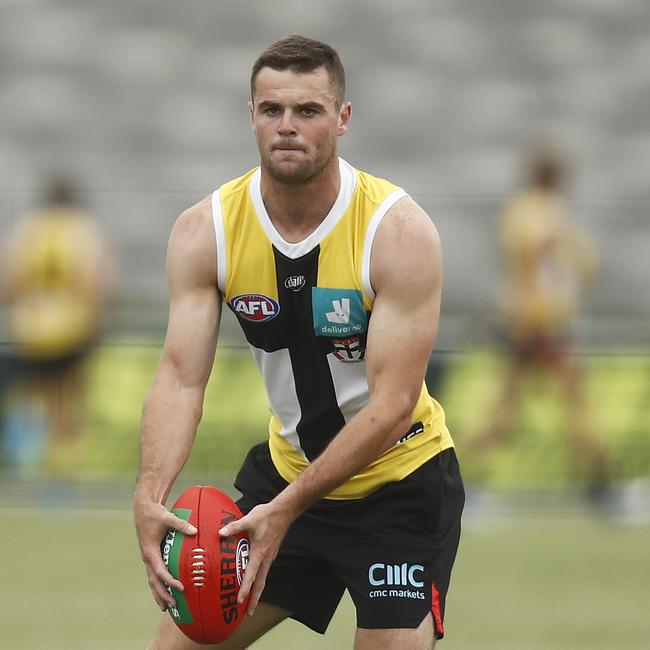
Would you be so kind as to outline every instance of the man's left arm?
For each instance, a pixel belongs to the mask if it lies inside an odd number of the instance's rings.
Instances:
[[[366,366],[370,392],[369,402],[345,425],[319,457],[270,503],[257,506],[246,516],[222,529],[224,535],[246,530],[251,540],[251,553],[240,592],[241,601],[251,589],[250,613],[254,609],[261,594],[269,567],[291,522],[317,500],[326,496],[393,446],[410,429],[412,412],[420,394],[427,364],[437,331],[440,304],[442,268],[440,242],[437,232],[427,214],[408,197],[398,202],[384,218],[377,231],[373,245],[371,261],[371,284],[376,294],[367,337]]]

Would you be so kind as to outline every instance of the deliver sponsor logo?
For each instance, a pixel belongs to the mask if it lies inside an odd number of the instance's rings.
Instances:
[[[360,290],[346,289],[334,289],[318,287],[312,287],[312,306],[314,330],[316,335],[340,338],[344,338],[365,333],[367,329],[368,317],[364,307],[362,294]]]

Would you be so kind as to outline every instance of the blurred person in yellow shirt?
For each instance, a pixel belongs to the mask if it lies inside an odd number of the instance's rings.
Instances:
[[[84,361],[100,334],[104,320],[104,305],[113,281],[113,267],[104,238],[93,218],[78,204],[72,183],[64,177],[54,177],[48,182],[44,207],[26,216],[16,224],[3,243],[1,270],[2,295],[7,309],[10,398],[5,419],[5,460],[11,465],[25,463],[20,454],[27,453],[33,469],[39,469],[42,454],[46,454],[49,468],[56,471],[62,453],[71,448],[81,433],[84,396]],[[20,450],[32,433],[25,429],[35,426],[43,427],[41,452]]]
[[[579,295],[585,284],[593,279],[597,270],[598,256],[592,241],[570,219],[560,192],[564,182],[564,171],[561,162],[548,153],[539,154],[532,167],[530,187],[512,200],[506,208],[501,221],[501,240],[506,277],[506,290],[503,302],[509,335],[517,352],[524,357],[565,356],[571,322],[577,311]]]
[[[566,162],[552,149],[543,148],[532,156],[527,186],[509,201],[500,221],[500,236],[504,271],[506,278],[502,307],[509,346],[509,359],[504,381],[495,406],[491,411],[489,425],[469,442],[470,450],[477,453],[504,442],[521,402],[524,376],[530,371],[542,372],[559,384],[567,415],[567,437],[579,469],[587,481],[590,494],[597,499],[603,494],[609,480],[609,461],[604,448],[587,423],[580,364],[571,350],[571,326],[578,309],[580,294],[595,277],[598,269],[598,253],[592,241],[570,218],[563,195],[567,179]]]

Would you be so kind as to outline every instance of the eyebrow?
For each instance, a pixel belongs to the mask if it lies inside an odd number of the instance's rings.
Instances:
[[[308,101],[306,102],[299,103],[295,106],[300,110],[308,108],[312,108],[321,110],[325,110],[326,106],[320,102],[314,101]],[[282,102],[271,100],[263,100],[257,104],[257,108],[261,110],[272,107],[279,106]]]

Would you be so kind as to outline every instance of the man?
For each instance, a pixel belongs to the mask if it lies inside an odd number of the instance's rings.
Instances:
[[[20,465],[34,463],[34,442],[42,437],[47,441],[44,463],[49,471],[65,478],[76,466],[76,446],[82,433],[86,359],[101,335],[104,325],[106,305],[113,288],[114,268],[111,251],[96,221],[82,206],[73,182],[65,176],[55,175],[48,180],[43,206],[20,220],[4,239],[0,256],[0,297],[7,303],[9,354],[2,361],[8,368],[9,396],[4,454],[17,470],[34,468]]]
[[[222,529],[222,535],[245,529],[251,541],[251,554],[239,596],[242,601],[250,591],[250,615],[221,648],[244,648],[288,616],[323,634],[346,587],[358,608],[355,648],[429,648],[442,634],[444,600],[459,539],[463,489],[443,411],[422,386],[424,374],[437,329],[441,288],[440,239],[428,216],[398,187],[354,169],[337,156],[337,138],[348,131],[351,113],[341,60],[329,45],[294,35],[272,45],[252,66],[250,114],[262,166],[227,184],[182,215],[173,229],[167,254],[171,301],[169,328],[159,368],[143,414],[140,468],[134,503],[137,530],[152,592],[162,610],[173,601],[164,585],[182,586],[164,568],[158,545],[168,525],[192,535],[192,528],[164,509],[165,500],[190,451],[215,350],[222,297],[237,316],[265,381],[272,413],[268,442],[251,449],[236,479],[245,517]],[[194,648],[166,616],[151,647],[155,648]]]
[[[577,467],[587,483],[587,496],[603,503],[607,502],[610,462],[607,452],[589,425],[580,365],[571,348],[571,327],[576,313],[581,292],[594,277],[597,269],[597,252],[591,240],[572,220],[565,206],[564,193],[567,177],[566,165],[557,153],[547,148],[540,148],[531,156],[526,187],[509,201],[501,219],[500,234],[506,279],[503,303],[504,317],[509,345],[509,359],[503,383],[487,427],[471,439],[468,450],[484,461],[486,450],[504,442],[524,396],[522,390],[526,376],[531,372],[543,374],[559,385],[567,416],[566,435]]]

